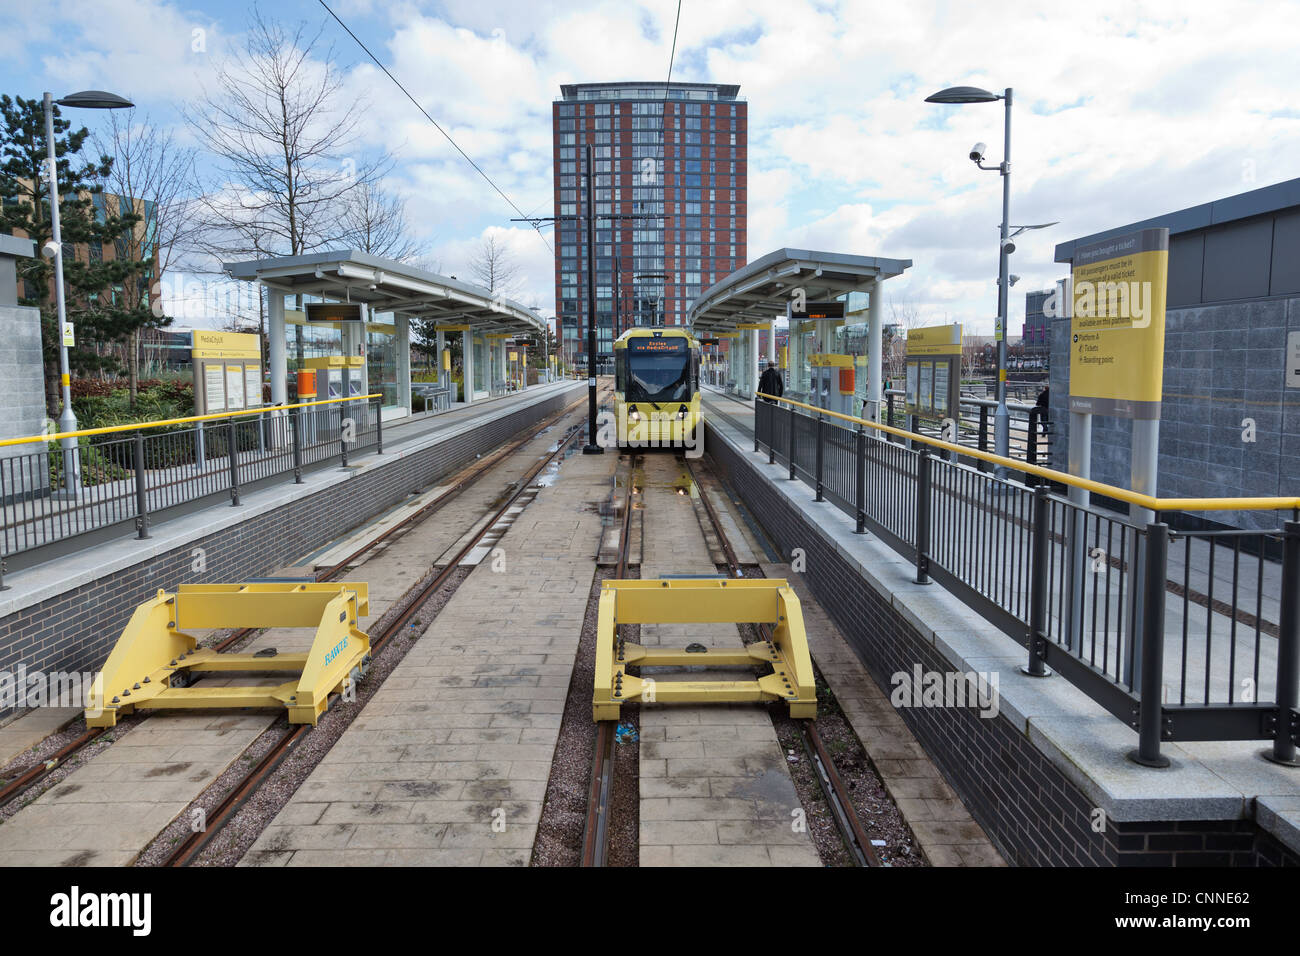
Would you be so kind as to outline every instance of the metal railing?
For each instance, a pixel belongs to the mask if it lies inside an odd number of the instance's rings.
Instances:
[[[133,521],[139,538],[148,538],[151,519],[165,511],[215,495],[229,494],[232,505],[239,505],[241,492],[254,483],[289,473],[301,484],[303,470],[337,459],[346,467],[351,454],[370,447],[382,454],[382,395],[374,394],[346,399],[320,401],[12,439],[0,441],[0,450],[22,449],[0,457],[0,506],[3,510],[3,526],[0,530],[0,586],[10,556],[32,554],[89,533]],[[75,447],[60,447],[63,439],[76,439]]]
[[[1300,498],[1161,499],[794,401],[763,396],[755,405],[755,449],[813,488],[817,501],[828,501],[854,517],[857,532],[870,531],[915,562],[917,584],[935,580],[1029,651],[1024,672],[1039,677],[1055,671],[1139,733],[1135,762],[1163,766],[1162,740],[1272,740],[1271,760],[1294,764],[1300,714]],[[1273,510],[1292,513],[1272,531],[1173,532],[1160,518],[1170,511]],[[1048,480],[1156,512],[1156,520],[1139,526],[1123,514],[1071,501],[1050,491]],[[981,469],[978,465],[1006,467],[1006,480]]]
[[[1009,399],[1007,403],[1009,415],[1009,456],[1032,464],[1050,461],[1050,446],[1053,430],[1044,408],[1035,404]],[[956,420],[957,432],[953,440],[959,444],[966,444],[986,452],[994,447],[994,423],[997,404],[996,400],[964,395],[960,401],[959,415]],[[900,389],[886,390],[884,420],[889,425],[937,437],[944,437],[944,423],[938,420],[922,419],[904,412],[905,393]],[[979,462],[982,471],[989,466],[984,462]]]

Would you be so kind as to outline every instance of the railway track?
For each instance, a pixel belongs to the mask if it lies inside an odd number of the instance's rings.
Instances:
[[[572,428],[547,456],[531,468],[520,480],[517,487],[428,582],[418,587],[413,599],[407,601],[405,596],[398,601],[406,606],[372,641],[372,655],[377,658],[393,636],[402,632],[407,625],[448,582],[463,562],[529,489],[536,478],[569,448],[585,431],[585,423]],[[231,788],[207,817],[202,832],[191,833],[175,847],[161,865],[169,867],[189,866],[286,759],[294,747],[309,735],[313,728],[306,724],[293,728],[276,742],[248,773]],[[330,569],[327,573],[334,574],[351,565],[361,555],[398,530],[399,524],[369,543],[365,547]],[[457,494],[492,465],[485,465],[457,485]],[[426,519],[432,512],[426,507],[402,522]],[[559,414],[567,414],[575,406],[570,406]]]
[[[588,402],[586,395],[528,429],[526,434],[495,451],[461,476],[453,486],[420,509],[369,541],[338,563],[315,574],[314,579],[319,582],[332,580],[381,543],[414,527],[440,511],[489,471],[543,431],[553,426],[576,408]],[[110,728],[90,728],[63,746],[54,754],[25,768],[0,787],[0,810],[37,787],[59,768],[100,739]],[[211,646],[218,652],[230,650],[258,633],[257,629],[241,627]],[[520,482],[520,491],[575,437],[577,433],[565,437],[559,449],[532,473]],[[272,772],[293,744],[288,744],[271,766],[265,768],[266,775]],[[463,558],[463,554],[447,566],[453,570]],[[382,636],[373,646],[376,653],[383,642]],[[404,625],[412,615],[405,614],[399,627]],[[499,515],[487,524],[488,529],[499,519]],[[451,575],[443,574],[438,587]],[[260,761],[254,772],[262,768]],[[517,499],[519,491],[510,501]]]
[[[815,776],[824,799],[829,807],[846,848],[856,866],[880,866],[881,862],[854,808],[850,794],[819,734],[814,720],[796,721],[805,752],[816,771]],[[722,550],[728,575],[739,578],[745,575],[720,518],[691,462],[684,459],[685,466],[698,491],[700,500]],[[762,624],[757,626],[760,638],[769,642],[772,638],[770,625]],[[762,577],[761,568],[754,566],[753,570]]]
[[[854,865],[865,867],[883,865],[855,809],[850,793],[813,720],[797,720],[794,724],[823,801],[829,810],[849,858]],[[582,866],[598,867],[606,865],[609,851],[610,807],[614,787],[615,721],[600,721],[597,728],[582,849]],[[728,577],[741,578],[751,574],[763,575],[759,566],[742,566],[719,514],[692,463],[683,458],[682,465],[697,491],[705,515],[723,557],[722,565]],[[629,479],[627,504],[624,509],[616,578],[625,577],[630,532],[632,483]],[[770,629],[764,624],[758,628],[759,640],[772,640]]]
[[[605,867],[609,851],[609,820],[614,783],[616,721],[599,721],[597,731],[587,813],[583,836],[582,867]],[[626,483],[618,555],[614,580],[626,577],[631,535],[632,498],[637,493],[633,479],[635,457],[627,453],[628,477]]]

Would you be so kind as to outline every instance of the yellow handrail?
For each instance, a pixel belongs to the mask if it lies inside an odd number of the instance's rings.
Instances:
[[[367,395],[338,399],[330,399],[286,405],[263,406],[258,408],[163,420],[65,432],[0,440],[0,447],[36,442],[48,442],[74,437],[97,435],[126,431],[134,431],[188,423],[281,411],[328,404],[359,401],[382,397],[382,393],[372,393]]]
[[[1279,510],[1300,508],[1300,497],[1182,498],[1160,498],[1028,463],[969,447],[825,409],[777,396],[757,393],[758,397],[806,409],[819,414],[870,427],[879,431],[999,465],[1018,472],[1032,474],[1154,511],[1172,511]]]

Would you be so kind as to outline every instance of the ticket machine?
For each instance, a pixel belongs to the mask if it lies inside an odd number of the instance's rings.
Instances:
[[[314,374],[315,396],[305,399],[301,382],[304,376],[300,374],[300,400],[327,402],[348,398],[356,398],[367,394],[365,358],[361,356],[334,355],[308,359],[304,363],[307,378]],[[339,421],[338,405],[322,405],[304,411],[313,413],[308,417],[317,429],[325,429]],[[343,417],[363,416],[360,421],[368,421],[368,413],[355,406],[365,406],[364,401],[343,405]]]
[[[846,415],[854,415],[854,402],[855,382],[853,356],[830,353],[821,353],[810,356],[811,388],[810,403],[824,409]]]

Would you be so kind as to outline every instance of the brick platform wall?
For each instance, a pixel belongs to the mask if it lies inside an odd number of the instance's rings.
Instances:
[[[46,600],[0,620],[0,673],[18,674],[24,666],[27,672],[88,672],[100,668],[137,605],[161,589],[170,589],[181,583],[228,582],[266,575],[339,537],[401,501],[417,488],[425,487],[562,408],[569,399],[562,393],[439,443],[287,504]],[[194,548],[203,548],[206,566],[202,574],[192,570]],[[0,723],[15,715],[15,708],[0,709]],[[359,460],[374,461],[373,452]]]
[[[1012,865],[1093,866],[1298,865],[1298,856],[1249,820],[1129,823],[1108,822],[1100,834],[1092,829],[1093,804],[1021,733],[1004,717],[981,718],[976,709],[951,707],[900,708],[900,715],[940,768],[943,775]],[[784,505],[784,500],[750,462],[723,440],[710,433],[707,444],[708,457],[757,518],[787,561],[794,548],[803,548],[806,558],[805,582],[882,689],[889,690],[893,673],[911,671],[917,662],[927,671],[947,673],[953,666],[871,587],[864,585],[856,571],[800,513]]]

